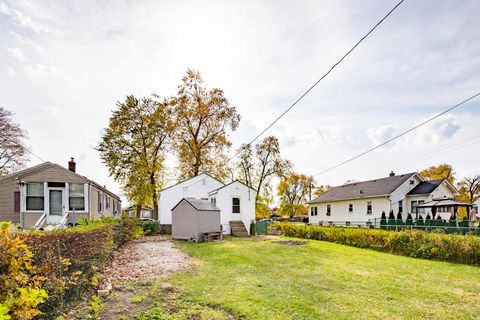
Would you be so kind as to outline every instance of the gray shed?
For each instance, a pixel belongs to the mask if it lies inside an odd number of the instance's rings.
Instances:
[[[207,200],[203,200],[188,198],[183,198],[172,210],[172,239],[178,239],[189,240],[197,242],[202,240],[202,234],[208,232],[221,232],[220,211],[214,204]]]

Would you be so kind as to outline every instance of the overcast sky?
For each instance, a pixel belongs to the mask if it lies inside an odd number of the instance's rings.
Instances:
[[[156,93],[162,96],[173,95],[188,67],[199,69],[208,87],[220,87],[242,116],[240,128],[230,135],[235,147],[251,139],[289,105],[394,6],[397,1],[119,1],[0,1],[0,105],[16,113],[15,121],[28,131],[31,150],[43,159],[65,165],[71,156],[77,159],[77,171],[119,192],[119,187],[110,177],[94,149],[117,101],[129,94],[140,96]],[[324,81],[319,85],[268,133],[279,136],[283,155],[293,162],[298,173],[316,174],[393,136],[480,91],[480,3],[476,1],[407,1]],[[388,146],[337,169],[316,177],[320,184],[340,184],[349,179],[363,180],[387,176],[391,169],[400,174],[445,162],[453,165],[459,178],[480,172],[480,97],[447,115]],[[40,163],[34,156],[28,165]]]

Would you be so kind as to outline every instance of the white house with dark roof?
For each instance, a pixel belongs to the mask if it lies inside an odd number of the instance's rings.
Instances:
[[[161,191],[159,195],[159,219],[160,223],[165,230],[172,225],[172,209],[184,198],[207,200],[220,209],[221,225],[225,234],[244,235],[249,235],[251,222],[255,220],[255,203],[256,191],[253,189],[238,181],[234,181],[226,185],[206,172],[199,175],[171,186]]]
[[[400,212],[404,220],[410,212],[414,219],[416,213],[425,218],[427,214],[431,213],[429,208],[417,208],[417,206],[436,199],[451,199],[459,194],[456,189],[447,179],[427,181],[415,172],[398,175],[391,172],[388,177],[342,185],[331,189],[309,202],[309,222],[315,224],[361,224],[381,218],[383,211],[387,216],[392,209],[396,217]],[[448,208],[438,213],[444,219],[449,219],[452,211]]]

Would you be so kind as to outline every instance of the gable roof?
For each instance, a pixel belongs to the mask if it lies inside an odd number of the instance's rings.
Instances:
[[[170,210],[172,211],[181,203],[184,201],[188,203],[195,209],[198,211],[219,211],[221,210],[214,205],[214,204],[209,201],[197,199],[189,198],[183,198]]]
[[[446,179],[439,179],[437,180],[424,181],[415,186],[409,193],[408,191],[407,195],[414,195],[429,194],[439,187],[438,186]]]
[[[184,180],[176,183],[159,191],[159,193],[160,193],[168,189],[172,188],[190,180],[194,179],[203,175],[205,175],[223,184],[225,184],[219,180],[211,175],[207,172],[203,172],[198,175]]]
[[[219,188],[213,190],[208,193],[210,195],[215,193],[219,190],[229,186],[237,182],[254,191],[255,192],[257,192],[258,191],[251,187],[250,187],[244,183],[238,180],[235,180]]]
[[[18,178],[39,172],[52,167],[65,171],[82,179],[98,188],[116,198],[117,201],[121,199],[114,193],[104,187],[98,183],[86,177],[75,172],[71,171],[64,167],[55,163],[49,162],[48,161],[38,165],[18,171],[5,176],[0,178],[0,181],[5,179],[17,177]]]
[[[383,178],[348,184],[332,188],[328,190],[318,197],[308,203],[313,203],[333,201],[346,200],[379,196],[388,196],[407,180],[418,173],[415,172]]]

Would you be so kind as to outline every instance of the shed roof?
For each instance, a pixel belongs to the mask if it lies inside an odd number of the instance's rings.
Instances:
[[[346,200],[379,196],[385,196],[389,195],[408,179],[417,174],[416,172],[409,173],[377,179],[347,184],[330,189],[318,197],[308,203],[315,203],[333,201]]]
[[[184,201],[188,203],[195,209],[198,211],[219,211],[221,210],[214,205],[214,204],[207,200],[196,199],[188,198],[182,198],[172,209],[172,211],[181,203]]]
[[[437,180],[423,181],[413,188],[407,195],[412,195],[429,194],[435,190],[445,179],[439,179]]]

